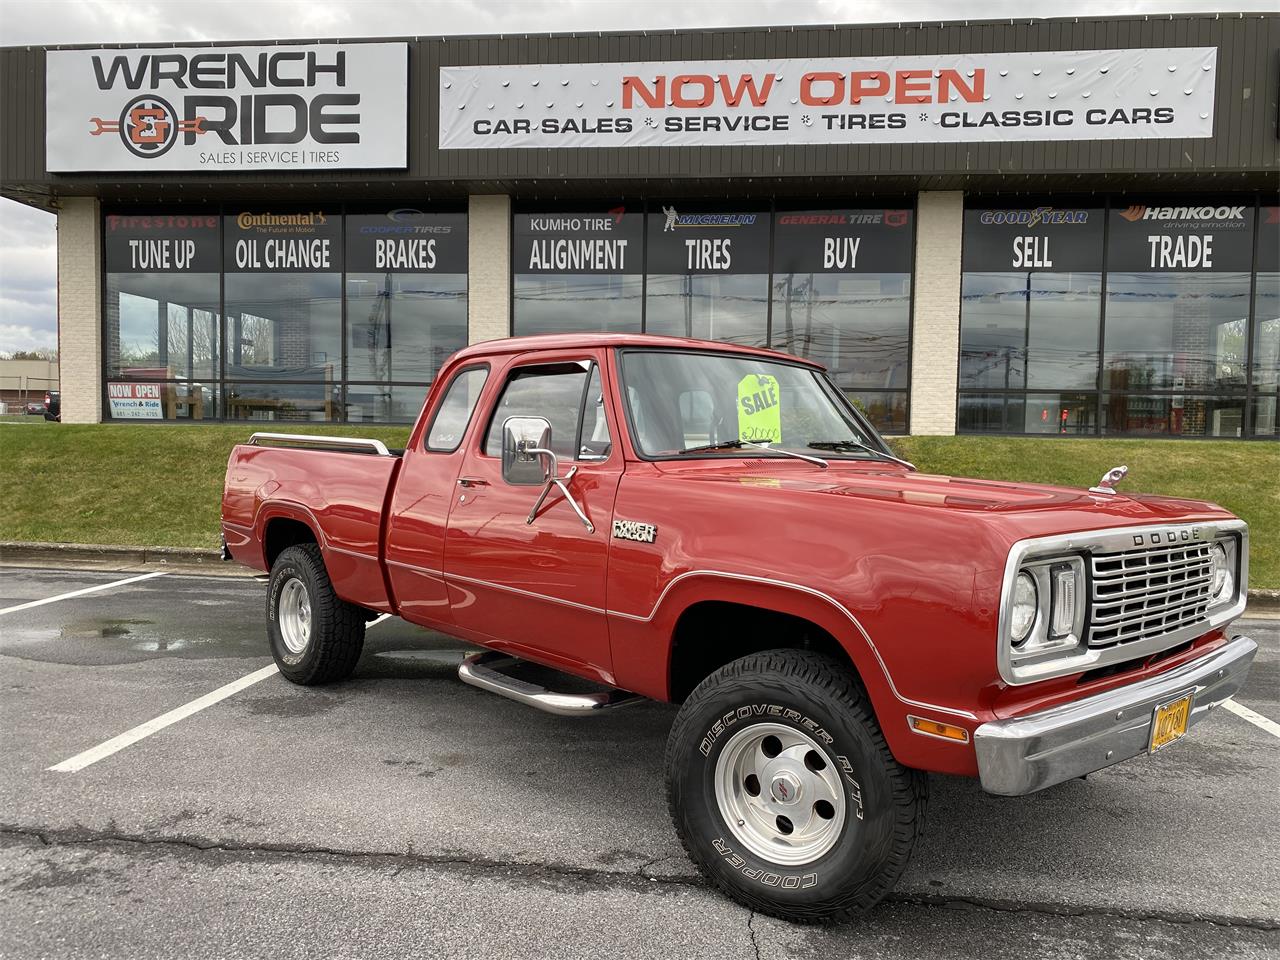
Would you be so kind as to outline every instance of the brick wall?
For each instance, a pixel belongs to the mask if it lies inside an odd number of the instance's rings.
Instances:
[[[64,422],[92,423],[102,420],[102,368],[101,261],[99,204],[95,198],[67,198],[61,201],[57,222],[59,348],[61,373],[61,413]]]
[[[511,202],[507,195],[474,195],[469,197],[468,248],[469,277],[468,282],[468,325],[469,343],[508,337],[510,333],[510,254]]]
[[[917,435],[949,435],[955,433],[959,338],[963,193],[958,191],[933,191],[918,194],[915,264],[915,289],[912,340],[910,432]]]

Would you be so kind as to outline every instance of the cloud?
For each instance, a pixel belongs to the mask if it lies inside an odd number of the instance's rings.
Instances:
[[[7,199],[0,199],[0,352],[57,346],[57,311],[56,220],[52,215]]]
[[[23,350],[56,349],[56,335],[52,336],[47,330],[33,328],[29,325],[0,322],[0,355]],[[0,305],[7,306],[1,299]]]

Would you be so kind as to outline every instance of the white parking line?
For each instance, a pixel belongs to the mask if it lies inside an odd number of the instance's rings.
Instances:
[[[1280,739],[1280,725],[1266,717],[1232,700],[1229,699],[1223,702],[1223,707],[1234,714],[1276,737]]]
[[[159,571],[94,586],[74,591],[39,600],[32,601],[0,609],[0,615],[18,612],[63,600],[81,596],[166,575],[169,571]]]
[[[279,672],[274,663],[227,684],[186,704],[159,716],[105,742],[48,768],[48,771],[70,773],[76,772],[206,708],[215,704]],[[383,614],[367,624],[367,628],[374,626],[389,618],[390,614]]]

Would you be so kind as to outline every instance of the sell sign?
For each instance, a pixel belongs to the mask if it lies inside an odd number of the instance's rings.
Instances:
[[[202,170],[206,171],[401,168],[407,165],[407,45],[401,42],[270,46],[67,50],[46,53],[46,153],[49,172]]]
[[[439,146],[444,149],[566,147],[603,147],[975,142],[979,141],[1203,138],[1212,136],[1217,52],[1213,47],[802,59],[462,66],[440,67]]]

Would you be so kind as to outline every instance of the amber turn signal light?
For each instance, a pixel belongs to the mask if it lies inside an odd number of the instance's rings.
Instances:
[[[969,739],[969,732],[961,727],[937,721],[909,715],[907,718],[910,728],[915,732],[922,735],[935,737],[961,743],[967,743]]]

